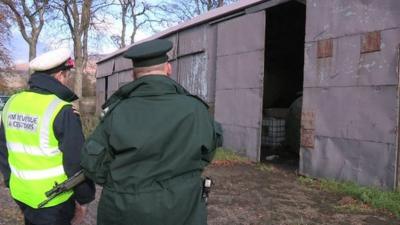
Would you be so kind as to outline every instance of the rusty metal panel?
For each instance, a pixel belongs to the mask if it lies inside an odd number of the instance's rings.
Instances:
[[[381,41],[381,35],[380,31],[376,31],[374,32],[369,32],[362,35],[362,38],[361,43],[362,41],[361,53],[367,53],[371,52],[380,51]]]
[[[300,156],[300,172],[307,175],[354,181],[364,185],[373,185],[393,189],[396,183],[398,124],[399,119],[398,98],[398,74],[396,70],[397,49],[400,37],[400,20],[400,1],[376,1],[362,0],[348,1],[340,0],[326,1],[308,0],[307,5],[307,32],[305,51],[303,105],[303,112],[314,112],[315,131],[306,129],[308,122],[303,119],[302,124],[302,144]],[[326,58],[320,58],[322,50],[318,48],[318,41],[332,38],[332,57]]]
[[[363,185],[370,185],[390,189],[394,189],[394,181],[396,161],[395,156],[395,146],[390,144],[338,138],[317,136],[315,142],[315,150],[309,150],[301,147],[300,155],[301,159],[300,164],[300,173],[315,177],[328,178],[345,181],[353,181]]]
[[[260,15],[262,14],[265,16],[265,12],[256,13],[243,16],[226,21],[223,22],[218,25],[218,37],[217,56],[220,56],[236,54],[258,50],[263,50],[265,43],[265,19],[260,19]]]
[[[314,148],[315,140],[315,113],[313,112],[307,112],[303,111],[302,113],[301,122],[301,146],[305,148],[312,149]]]
[[[122,55],[114,59],[115,61],[115,66],[114,73],[117,72],[130,69],[133,69],[132,60],[130,59],[124,58]]]
[[[118,74],[113,74],[112,76],[108,76],[108,85],[107,96],[110,97],[117,89],[118,91],[119,85],[119,78]]]
[[[122,71],[124,72],[119,72],[118,75],[118,88],[119,88],[124,85],[132,81],[133,81],[133,71]]]
[[[104,104],[105,100],[105,79],[107,78],[98,78],[96,81],[96,114],[99,115],[101,111],[101,106]]]
[[[316,42],[306,43],[305,47],[304,78],[304,87],[319,87],[342,86],[356,86],[360,77],[358,73],[360,56],[360,36],[347,36],[337,39],[333,39],[333,57],[325,58],[318,58],[317,55],[318,50]]]
[[[258,62],[263,61],[264,55],[264,50],[258,50],[236,55],[221,56],[217,58],[217,72],[218,76],[216,78],[218,84],[218,88],[221,89],[249,88],[255,88],[259,89],[262,88],[263,82],[262,82],[264,70],[263,65],[253,66],[254,61]],[[228,74],[222,77],[220,74]],[[253,76],[249,76],[250,73]],[[225,78],[229,76],[229,79]]]
[[[208,96],[208,91],[207,72],[206,67],[207,69],[207,59],[204,53],[202,54],[189,55],[181,58],[180,57],[178,62],[179,64],[179,72],[178,79],[180,84],[187,89],[190,93],[198,96],[207,102],[209,101]]]
[[[307,0],[307,17],[306,40],[307,42],[352,34],[358,34],[373,31],[389,29],[397,27],[400,27],[400,1],[396,0],[341,0],[328,0],[324,1],[318,0]]]
[[[397,63],[395,59],[397,58],[397,49],[400,42],[400,28],[396,29],[383,31],[381,33],[381,50],[377,52],[373,52],[361,54],[360,59],[358,73],[359,80],[358,83],[360,85],[398,85],[398,77],[396,71]]]
[[[316,87],[343,86],[348,86],[357,85],[357,72],[359,60],[360,42],[359,36],[350,36],[333,40],[333,57],[318,59],[314,59],[314,62],[306,62],[313,64],[315,70],[314,72],[314,76]],[[305,76],[309,76],[310,74],[305,74]]]
[[[318,50],[317,57],[319,58],[323,58],[332,57],[333,55],[333,40],[331,39],[327,39],[325,40],[321,40],[317,42],[317,47],[318,45],[317,52]]]
[[[317,42],[306,43],[305,47],[304,82],[304,87],[358,86],[379,85],[396,85],[398,81],[396,74],[396,61],[392,59],[396,58],[396,46],[400,37],[400,29],[381,31],[381,50],[377,52],[372,52],[360,54],[361,48],[361,35],[347,36],[336,39],[333,39],[333,57],[317,59]]]
[[[96,77],[99,78],[106,76],[108,76],[112,74],[114,70],[114,61],[115,63],[114,59],[110,59],[110,60],[102,62],[102,63],[97,64],[97,70]]]
[[[206,36],[205,30],[206,32],[205,25],[204,25],[197,27],[189,29],[190,30],[185,30],[179,33],[179,45],[178,56],[183,56],[185,55],[203,51],[205,50],[205,44]]]
[[[322,136],[349,139],[353,139],[374,142],[395,144],[397,124],[396,126],[397,116],[396,108],[397,100],[397,91],[396,86],[373,86],[369,87],[346,87],[324,88],[308,88],[304,90],[303,97],[303,112],[315,112],[315,127],[317,136]]]
[[[217,56],[215,114],[216,120],[221,122],[224,130],[224,146],[246,155],[253,160],[260,161],[261,129],[263,94],[263,86],[262,88],[264,69],[265,22],[265,11],[260,12],[243,16],[219,23],[217,26]]]

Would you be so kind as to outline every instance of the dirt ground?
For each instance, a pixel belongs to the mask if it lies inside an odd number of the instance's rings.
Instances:
[[[347,196],[329,193],[301,184],[294,170],[274,164],[228,164],[220,163],[209,167],[204,174],[212,177],[215,182],[209,201],[208,210],[209,214],[208,219],[208,225],[306,225],[321,224],[360,225],[367,224],[376,225],[391,224],[396,225],[400,224],[400,219],[381,211],[374,210],[367,206],[360,207],[355,203],[356,207],[353,207],[355,200]],[[0,190],[0,225],[17,225],[24,224],[17,207],[10,198],[7,190],[3,186]],[[97,202],[91,204],[88,216],[85,221],[84,225],[95,225],[95,219]]]

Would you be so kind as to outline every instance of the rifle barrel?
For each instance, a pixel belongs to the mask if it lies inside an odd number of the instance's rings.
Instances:
[[[84,175],[83,170],[81,170],[75,174],[71,177],[63,182],[59,184],[57,184],[50,190],[45,193],[47,199],[42,202],[38,205],[38,208],[42,208],[43,207],[49,202],[60,194],[70,190],[81,183],[86,179]]]

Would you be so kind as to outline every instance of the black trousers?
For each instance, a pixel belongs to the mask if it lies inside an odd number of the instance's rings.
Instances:
[[[71,225],[71,221],[74,215],[75,209],[75,202],[74,198],[70,198],[70,199],[56,206],[40,209],[35,209],[23,203],[16,200],[17,205],[18,204],[24,215],[25,225]]]

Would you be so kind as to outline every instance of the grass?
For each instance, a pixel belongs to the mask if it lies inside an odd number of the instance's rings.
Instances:
[[[256,169],[257,169],[264,172],[273,172],[275,169],[275,167],[269,164],[261,163],[257,163],[256,165]]]
[[[217,166],[231,166],[235,164],[246,164],[250,163],[250,160],[247,158],[239,155],[230,150],[222,148],[218,148],[216,151],[214,158],[212,162],[212,165]]]
[[[213,160],[226,161],[231,161],[244,162],[248,162],[249,160],[248,158],[241,156],[238,155],[232,151],[227,149],[222,148],[218,148],[216,151],[215,155]]]
[[[304,185],[311,186],[327,191],[332,192],[344,194],[352,197],[356,199],[377,209],[387,210],[389,211],[398,217],[400,217],[400,191],[383,191],[376,188],[367,187],[363,187],[356,184],[352,182],[340,182],[329,180],[323,179],[318,181],[313,179],[304,177],[300,177],[299,182]]]

